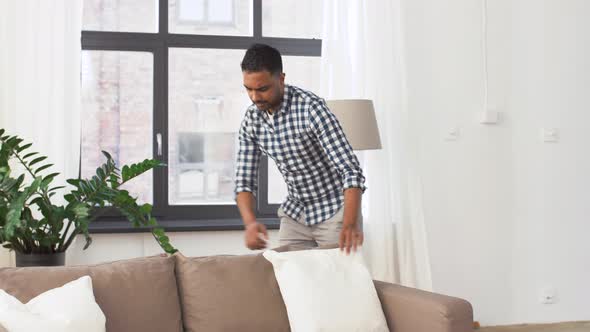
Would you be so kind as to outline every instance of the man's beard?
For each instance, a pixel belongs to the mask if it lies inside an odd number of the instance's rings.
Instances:
[[[278,109],[278,108],[282,103],[282,98],[279,97],[275,99],[278,100],[274,103],[272,103],[268,101],[260,101],[255,103],[255,104],[259,110],[270,110],[272,109],[273,111]]]

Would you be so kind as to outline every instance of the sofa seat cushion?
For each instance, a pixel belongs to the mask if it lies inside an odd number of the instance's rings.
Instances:
[[[182,306],[184,327],[186,332],[207,331],[229,331],[252,332],[271,331],[275,332],[290,331],[286,309],[271,264],[261,255],[221,256],[199,257],[186,258],[180,254],[176,254],[177,262],[177,275]]]
[[[181,331],[182,323],[179,297],[174,273],[175,262],[173,257],[163,257],[157,256],[119,261],[89,266],[55,267],[0,268],[0,287],[23,303],[50,289],[58,287],[88,274],[92,279],[95,298],[106,317],[106,328],[108,332],[124,332],[133,331],[152,332],[170,331],[174,332]]]

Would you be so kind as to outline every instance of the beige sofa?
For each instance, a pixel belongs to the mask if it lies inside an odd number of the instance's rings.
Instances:
[[[85,275],[91,275],[96,300],[107,317],[107,332],[154,332],[183,331],[214,332],[218,331],[263,332],[268,331],[277,332],[290,330],[286,310],[270,263],[258,254],[238,256],[215,256],[187,258],[181,255],[147,257],[90,266],[14,268],[0,268],[0,287],[24,302],[49,289],[57,287]],[[467,301],[443,295],[426,292],[383,282],[374,281],[391,332],[472,332],[472,307]]]

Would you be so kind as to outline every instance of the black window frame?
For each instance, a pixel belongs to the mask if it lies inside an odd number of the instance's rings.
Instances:
[[[153,74],[153,156],[167,165],[168,157],[168,55],[170,48],[236,49],[245,50],[254,43],[265,43],[277,48],[283,56],[321,57],[322,39],[266,37],[262,35],[262,0],[252,0],[253,18],[253,36],[241,36],[182,34],[169,33],[168,20],[168,0],[158,0],[158,31],[154,33],[132,32],[94,31],[83,30],[81,34],[82,51],[131,51],[152,53],[154,61]],[[235,230],[244,229],[236,204],[214,205],[170,205],[168,199],[168,167],[161,167],[153,171],[153,214],[166,231],[190,231]],[[279,221],[276,215],[279,204],[268,204],[268,158],[263,155],[260,162],[256,210],[257,219],[271,229],[278,229]],[[123,216],[111,209],[106,208],[98,212],[100,216],[89,227],[90,233],[122,233],[145,232],[146,228],[135,228],[125,221]],[[159,133],[162,138],[162,154],[158,155],[158,147],[156,138]]]

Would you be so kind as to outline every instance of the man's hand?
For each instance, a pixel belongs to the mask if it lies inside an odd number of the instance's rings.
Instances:
[[[353,252],[356,252],[358,247],[362,246],[364,239],[363,233],[360,229],[357,223],[344,223],[340,234],[339,243],[340,251],[344,250],[348,256],[350,253],[352,247]]]
[[[252,250],[264,249],[268,240],[268,235],[266,227],[263,224],[256,222],[248,224],[245,228],[245,242],[247,247]]]
[[[264,225],[257,222],[254,209],[255,203],[255,196],[250,192],[238,192],[236,199],[239,210],[245,225],[245,244],[250,250],[262,249],[266,247],[266,243],[265,239],[268,240],[268,236],[266,228]]]
[[[362,189],[353,187],[344,190],[344,205],[343,226],[340,234],[339,243],[340,250],[345,250],[347,255],[350,254],[351,248],[355,251],[362,245],[364,239],[362,230],[360,228],[359,219],[359,215],[361,207],[361,201]]]

